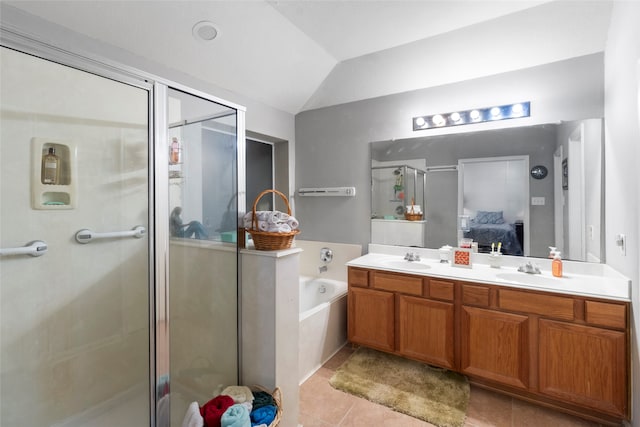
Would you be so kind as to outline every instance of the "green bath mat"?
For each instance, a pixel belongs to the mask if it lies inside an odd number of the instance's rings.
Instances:
[[[361,347],[352,354],[348,360],[341,365],[330,380],[330,384],[335,388],[385,406],[397,411],[442,427],[463,427],[470,394],[470,388],[466,377],[457,373],[436,368],[411,360]]]

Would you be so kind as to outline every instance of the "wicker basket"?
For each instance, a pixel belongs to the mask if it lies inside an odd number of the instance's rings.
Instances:
[[[251,234],[256,250],[278,250],[290,248],[295,236],[301,232],[298,229],[283,233],[260,231],[258,228],[258,222],[256,212],[258,202],[265,194],[274,193],[280,196],[285,202],[287,209],[287,214],[291,216],[291,209],[287,197],[282,193],[274,189],[268,189],[260,193],[255,199],[252,210],[252,228],[245,230]]]
[[[277,409],[275,418],[272,422],[268,427],[277,427],[281,419],[283,411],[282,402],[282,395],[281,391],[277,386],[272,392],[258,385],[254,385],[249,388],[253,391],[261,391],[265,392],[269,394],[273,397],[275,405]]]
[[[411,201],[411,212],[407,211],[404,215],[406,220],[413,221],[417,221],[422,220],[424,214],[420,213],[414,213],[414,198],[412,198]]]
[[[405,213],[404,215],[406,220],[413,221],[417,221],[422,220],[423,216],[423,214],[421,213],[417,214],[409,213]]]

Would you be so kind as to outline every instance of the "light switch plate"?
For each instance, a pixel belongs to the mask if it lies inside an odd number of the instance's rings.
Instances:
[[[545,197],[532,197],[531,200],[531,205],[536,206],[544,206],[545,204]]]
[[[620,249],[622,255],[626,257],[626,236],[623,234],[620,234],[616,235],[616,244]]]

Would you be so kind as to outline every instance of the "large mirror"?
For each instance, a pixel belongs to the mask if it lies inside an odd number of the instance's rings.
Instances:
[[[501,245],[503,254],[547,258],[550,245],[561,252],[564,259],[604,263],[603,232],[603,133],[602,119],[587,120],[432,136],[424,136],[408,139],[371,142],[372,176],[372,230],[386,229],[397,239],[390,244],[436,248],[445,245],[457,246],[461,238],[471,238],[478,243],[480,252],[489,251],[492,243]],[[408,221],[404,215],[407,203],[381,194],[388,193],[379,175],[380,165],[407,165],[425,173],[424,196],[421,221]],[[395,232],[401,225],[412,228],[408,235],[421,237],[405,241],[402,233]],[[389,244],[389,240],[379,241],[381,233],[372,233],[372,242]],[[391,174],[397,169],[389,168]]]

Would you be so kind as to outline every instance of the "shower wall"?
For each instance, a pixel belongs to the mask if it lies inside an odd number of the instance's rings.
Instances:
[[[148,227],[148,91],[9,50],[1,47],[0,174],[0,243],[2,247],[21,246],[35,239],[47,241],[49,251],[42,257],[2,257],[0,273],[0,329],[2,356],[0,364],[0,426],[47,426],[72,421],[84,426],[92,410],[103,410],[122,401],[142,396],[140,405],[130,413],[130,425],[148,425],[149,344],[148,239],[103,240],[83,245],[75,241],[74,234],[85,227],[97,232],[129,230],[138,224]],[[35,137],[71,143],[77,150],[77,171],[72,178],[76,187],[77,205],[72,209],[34,210],[31,203],[31,170],[41,166],[33,163],[31,139]]]

